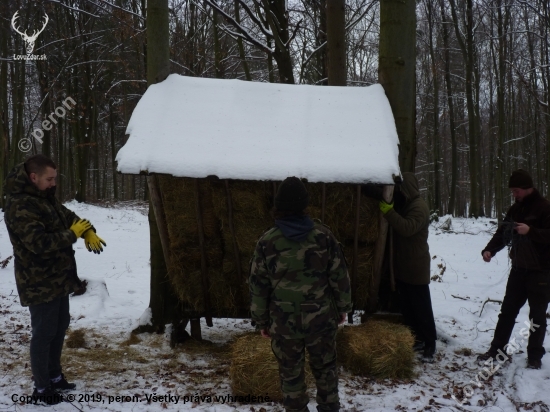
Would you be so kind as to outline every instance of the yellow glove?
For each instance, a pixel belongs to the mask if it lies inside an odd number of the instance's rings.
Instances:
[[[75,234],[77,238],[81,237],[83,233],[90,229],[92,227],[91,223],[88,220],[82,219],[78,220],[75,220],[71,226],[70,228]]]
[[[88,250],[98,254],[103,251],[101,244],[106,245],[105,241],[99,237],[98,238],[97,234],[91,229],[84,233],[84,235],[85,245]]]
[[[393,202],[390,204],[389,204],[384,201],[380,201],[379,203],[379,207],[382,212],[384,215],[390,211],[393,207],[394,206]]]

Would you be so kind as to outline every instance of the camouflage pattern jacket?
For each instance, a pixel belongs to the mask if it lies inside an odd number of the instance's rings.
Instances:
[[[338,242],[329,229],[321,224],[315,223],[302,241],[291,240],[285,237],[281,229],[277,227],[268,230],[258,241],[252,261],[249,282],[251,297],[251,315],[258,329],[269,328],[271,335],[289,339],[299,339],[309,335],[335,330],[338,326],[339,314],[352,311],[350,281],[343,253]]]
[[[4,210],[4,219],[14,251],[15,277],[20,300],[22,306],[30,306],[48,302],[72,293],[80,282],[77,276],[76,264],[72,245],[77,239],[75,235],[69,228],[74,219],[80,219],[76,214],[65,207],[53,196],[47,196],[45,191],[41,191],[32,183],[25,170],[23,162],[14,168],[8,175],[5,182],[4,191],[6,195],[6,202]]]

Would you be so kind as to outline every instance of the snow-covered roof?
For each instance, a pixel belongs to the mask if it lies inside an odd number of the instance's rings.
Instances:
[[[364,87],[340,87],[274,84],[233,80],[194,78],[172,74],[163,82],[150,86],[135,108],[127,127],[128,141],[117,154],[118,170],[123,173],[137,174],[141,172],[170,174],[181,177],[203,177],[215,175],[222,179],[263,180],[282,180],[288,176],[307,178],[309,182],[378,183],[393,184],[392,175],[399,175],[398,156],[398,139],[392,111],[381,84]]]

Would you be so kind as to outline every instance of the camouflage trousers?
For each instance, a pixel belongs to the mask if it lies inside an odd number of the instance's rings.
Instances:
[[[316,382],[317,392],[316,400],[318,405],[318,411],[327,412],[339,411],[338,378],[336,360],[336,345],[335,340],[336,330],[331,330],[322,334],[310,335],[303,339],[289,339],[273,336],[271,342],[272,350],[278,361],[284,407],[287,412],[307,412],[309,400],[306,387],[304,370],[305,362],[305,348],[309,352],[310,366]]]

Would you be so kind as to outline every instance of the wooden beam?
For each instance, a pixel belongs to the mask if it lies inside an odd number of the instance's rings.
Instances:
[[[355,302],[357,282],[358,262],[358,249],[359,229],[360,223],[361,201],[361,185],[357,185],[356,194],[356,209],[355,230],[354,239],[353,260],[352,267],[351,286],[352,302]],[[348,323],[353,324],[353,316],[355,309],[353,309],[348,315]]]
[[[234,228],[232,199],[231,192],[229,186],[229,181],[225,178],[225,186],[227,198],[228,215],[229,223],[229,228],[232,236],[235,259],[237,270],[237,274],[236,285],[238,285],[244,281],[242,274],[240,256],[236,236]]]
[[[369,293],[368,305],[368,312],[373,314],[376,310],[378,302],[378,296],[381,279],[384,256],[388,230],[388,224],[386,220],[383,216],[382,212],[379,212],[379,217],[378,222],[379,232],[377,240],[375,244],[375,249],[373,263],[374,266],[373,277]],[[393,197],[394,185],[388,185],[383,187],[383,197],[386,202],[391,203]]]
[[[147,183],[156,221],[160,238],[163,251],[166,268],[169,268],[171,260],[170,245],[167,224],[164,211],[164,207],[160,190],[160,186],[158,180],[158,176],[153,174],[148,176],[147,177]]]
[[[201,205],[200,203],[199,178],[194,179],[195,187],[195,195],[196,215],[198,227],[199,243],[201,254],[201,261],[202,283],[203,293],[205,308],[205,316],[206,322],[209,327],[213,326],[211,311],[210,296],[209,289],[208,270],[206,260],[206,250]]]

